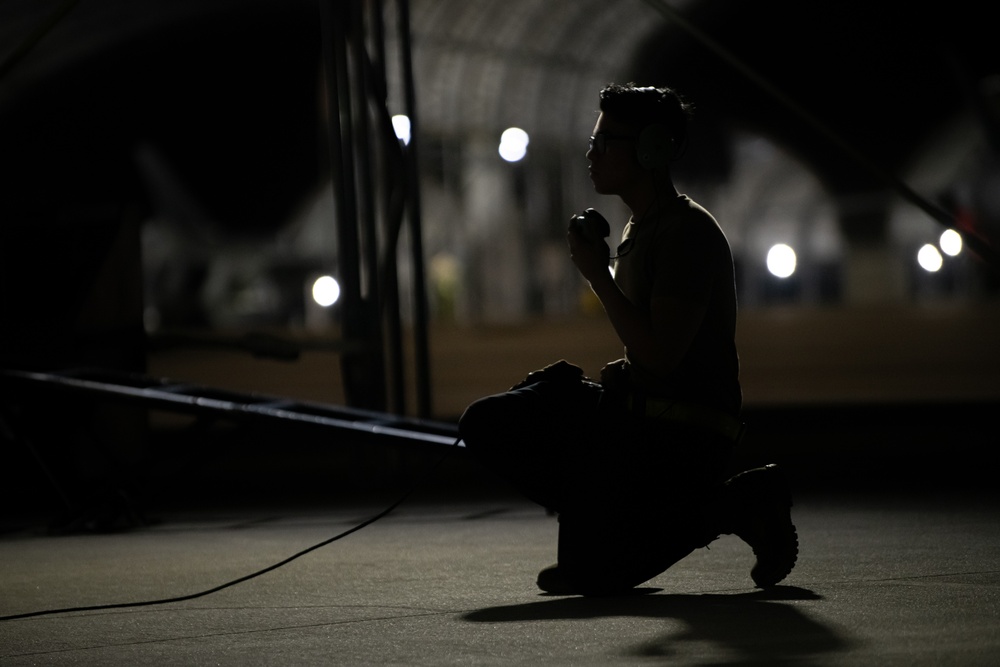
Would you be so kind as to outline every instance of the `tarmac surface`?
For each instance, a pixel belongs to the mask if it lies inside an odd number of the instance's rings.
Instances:
[[[0,665],[505,665],[1000,665],[1000,495],[964,490],[873,492],[799,487],[793,512],[802,545],[798,565],[782,585],[770,590],[755,589],[749,577],[753,554],[737,537],[725,536],[656,577],[631,596],[596,598],[547,596],[534,586],[537,571],[555,560],[556,518],[485,479],[460,488],[441,488],[425,479],[397,509],[370,525],[257,576],[201,597],[158,604],[43,614],[0,621]],[[192,502],[192,507],[164,507],[142,525],[118,532],[53,535],[36,521],[8,524],[0,538],[0,617],[72,608],[155,601],[198,594],[270,567],[380,514],[406,487],[386,489],[323,503]]]

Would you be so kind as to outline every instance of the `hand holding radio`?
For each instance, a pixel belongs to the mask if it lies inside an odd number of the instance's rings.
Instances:
[[[574,216],[570,222],[570,229],[580,235],[591,243],[595,243],[609,236],[610,234],[610,226],[606,219],[597,211],[592,208],[588,208],[580,214]]]
[[[610,250],[605,240],[610,234],[610,225],[602,215],[590,207],[582,213],[574,216],[570,221],[567,236],[571,259],[583,276],[590,282],[610,276],[608,269]]]

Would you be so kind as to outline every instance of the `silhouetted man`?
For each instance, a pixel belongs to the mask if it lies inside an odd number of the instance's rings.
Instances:
[[[668,167],[685,146],[689,108],[672,89],[610,84],[600,94],[600,112],[587,154],[593,186],[598,193],[618,196],[632,212],[609,270],[608,223],[592,208],[573,218],[566,236],[572,260],[599,299],[624,348],[625,357],[604,366],[598,383],[585,378],[581,369],[563,360],[532,373],[505,393],[475,401],[464,413],[459,426],[468,450],[534,500],[559,514],[558,563],[539,572],[538,586],[549,593],[597,595],[623,593],[664,571],[678,560],[722,534],[735,533],[750,544],[758,559],[750,575],[758,586],[773,586],[790,573],[797,556],[797,537],[790,516],[791,499],[787,486],[775,465],[748,471],[724,482],[729,457],[742,432],[739,363],[735,342],[737,307],[733,263],[728,241],[712,215],[676,189]]]

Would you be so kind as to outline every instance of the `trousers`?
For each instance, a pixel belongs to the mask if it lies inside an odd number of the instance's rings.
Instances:
[[[658,421],[631,413],[621,398],[598,384],[583,380],[542,380],[476,401],[467,408],[458,425],[467,450],[490,470],[504,478],[529,499],[559,514],[559,566],[578,571],[582,578],[607,577],[616,572],[627,578],[650,578],[700,546],[704,546],[725,529],[718,511],[733,442],[716,434],[682,423]]]

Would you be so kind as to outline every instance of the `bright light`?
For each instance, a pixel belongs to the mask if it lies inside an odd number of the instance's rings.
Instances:
[[[315,281],[312,288],[312,295],[315,302],[321,306],[326,307],[332,306],[339,299],[340,293],[340,287],[336,280],[330,276],[322,276]]]
[[[944,253],[952,257],[957,256],[961,252],[963,244],[961,235],[956,231],[952,229],[948,229],[943,232],[939,239],[939,246]]]
[[[520,128],[513,127],[506,130],[502,133],[499,148],[499,153],[502,158],[509,162],[515,162],[519,161],[525,157],[529,140],[528,134]]]
[[[404,115],[394,115],[391,120],[397,138],[407,145],[409,144],[411,137],[411,126],[410,119]]]
[[[796,255],[793,249],[789,246],[785,244],[775,244],[768,252],[766,262],[769,271],[775,276],[779,278],[786,278],[792,275],[796,268]]]
[[[936,272],[942,268],[943,263],[943,259],[937,248],[934,245],[926,244],[918,251],[917,260],[920,266],[925,270],[929,272]]]

